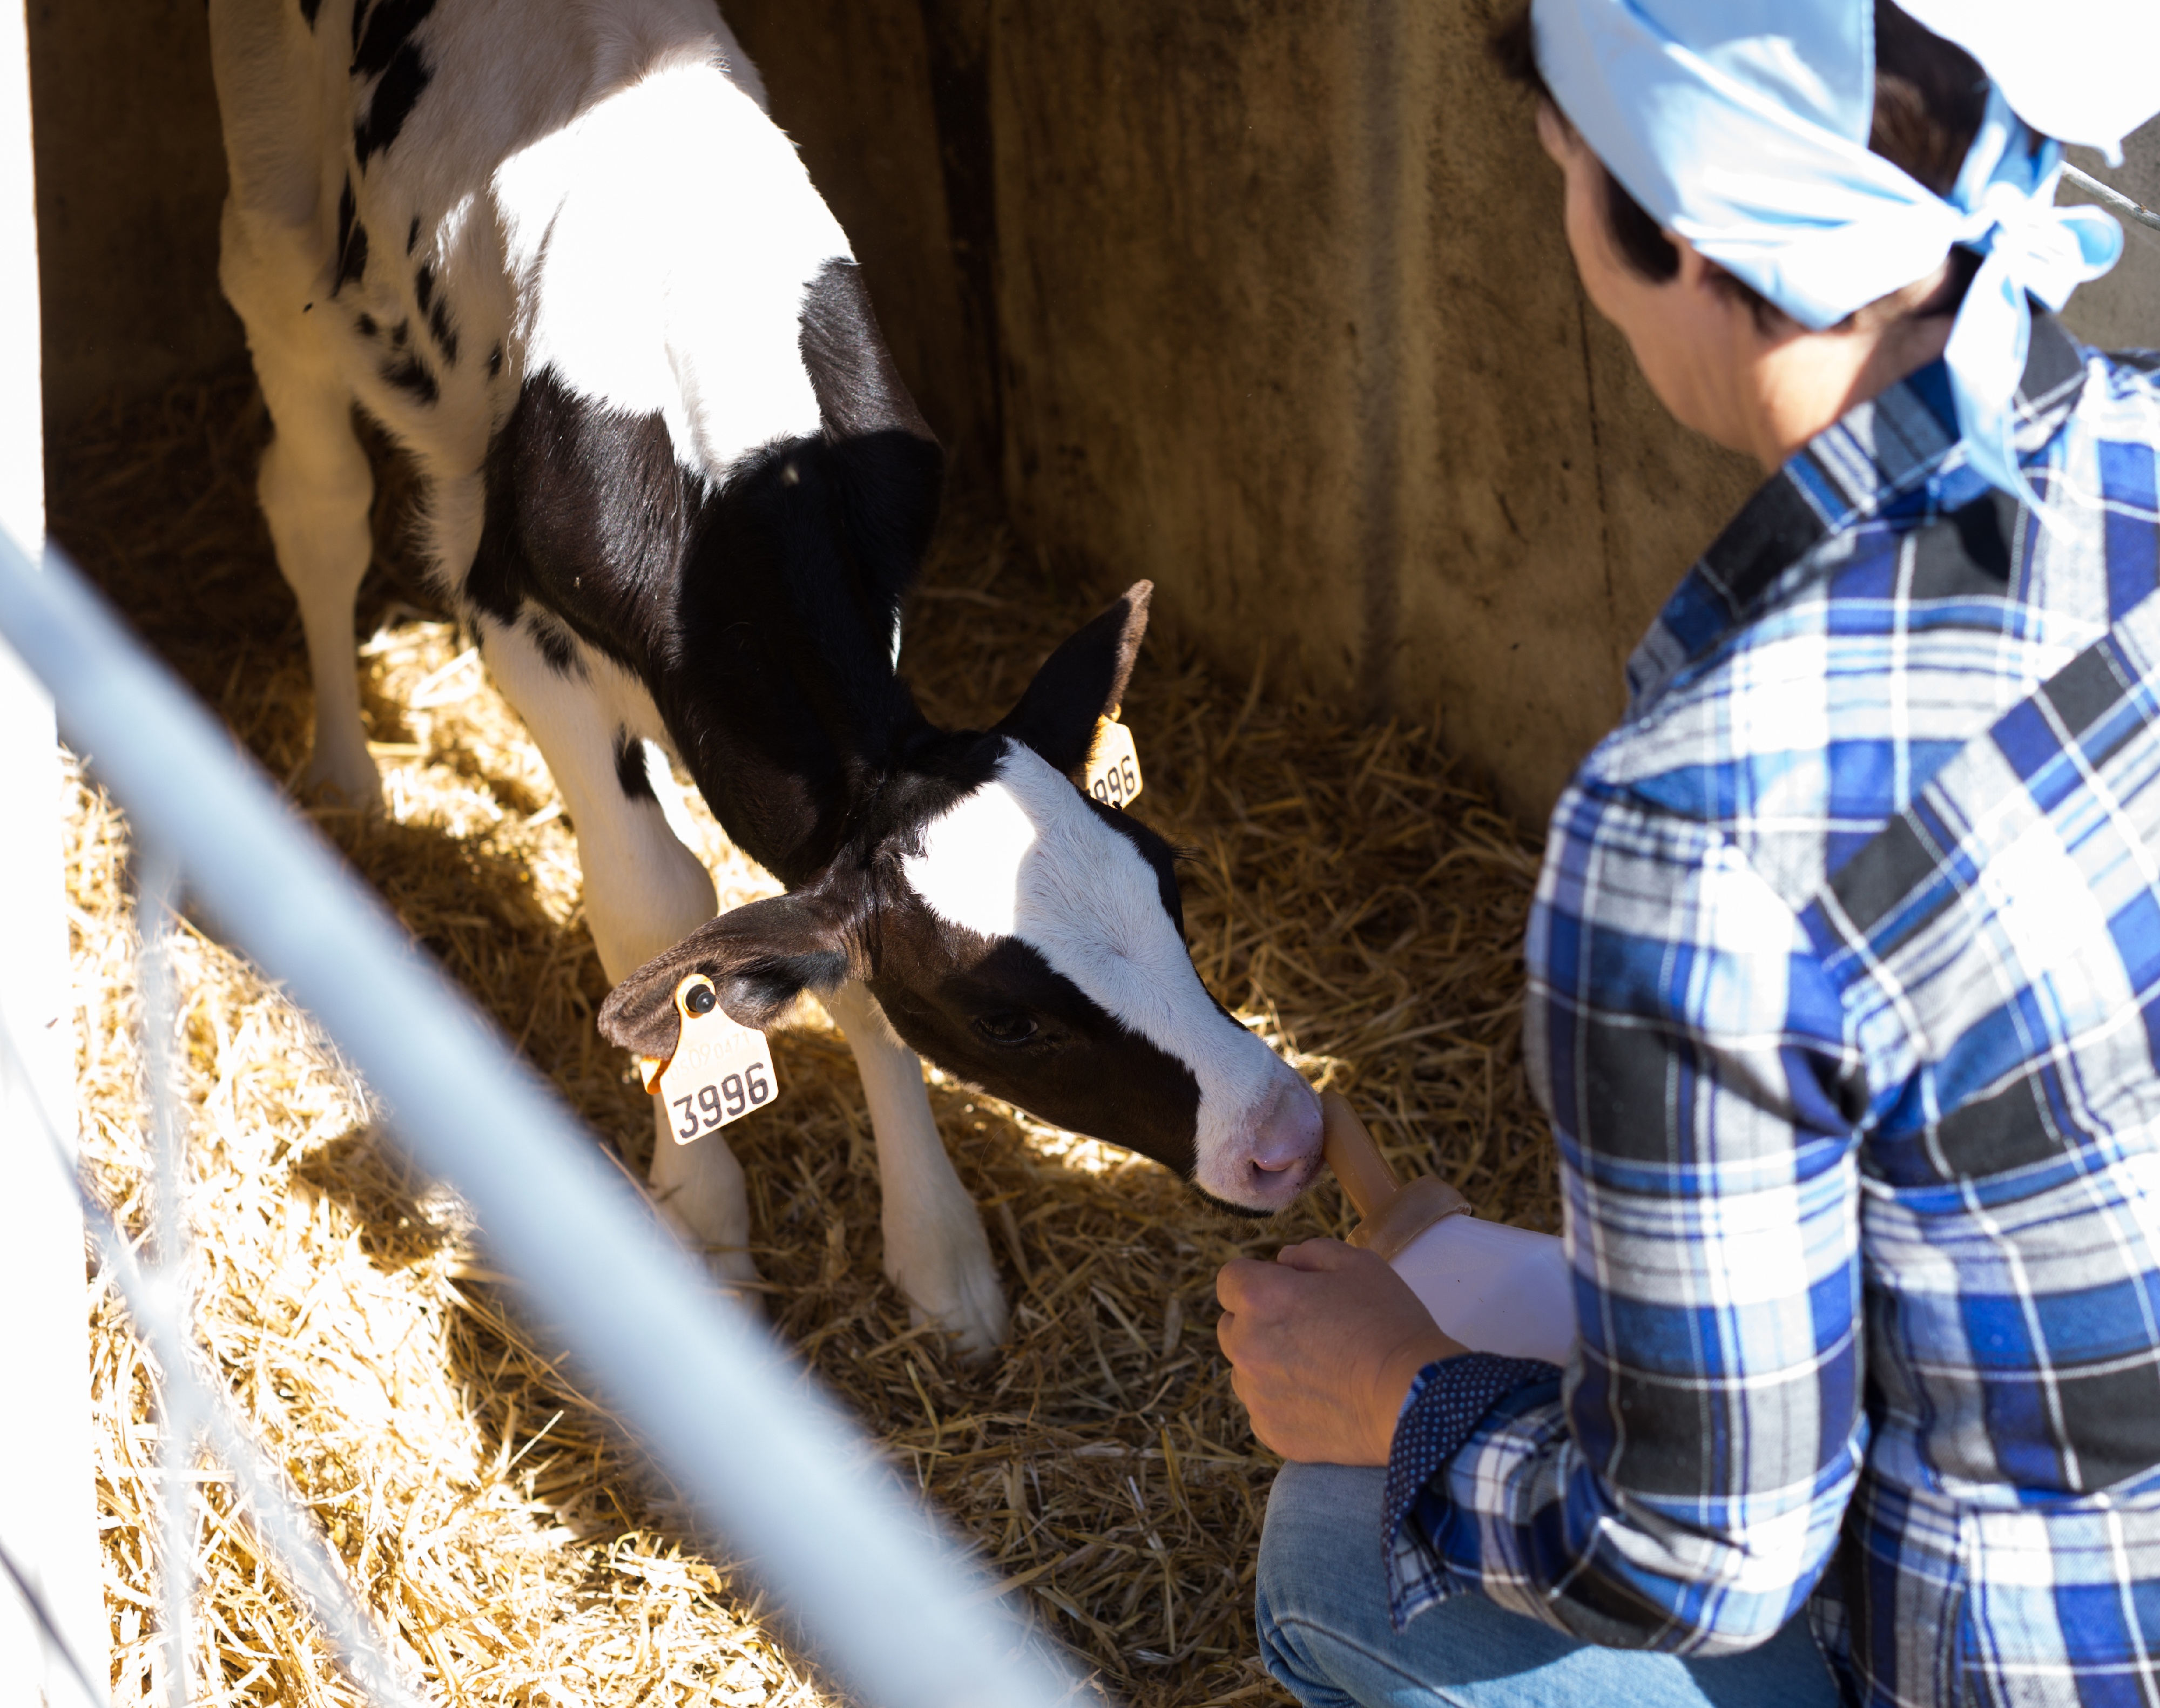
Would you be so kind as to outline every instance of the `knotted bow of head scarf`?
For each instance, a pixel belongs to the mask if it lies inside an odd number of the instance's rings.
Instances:
[[[1534,0],[1539,66],[1559,106],[1612,173],[1656,221],[1810,330],[1825,330],[1869,303],[1931,274],[1959,244],[1983,257],[1945,351],[1962,434],[1972,466],[1992,484],[2029,501],[2012,443],[2014,399],[2031,334],[2028,295],[2059,310],[2078,284],[2107,272],[2122,251],[2121,229],[2097,208],[2054,206],[2063,140],[2098,147],[2119,161],[2121,137],[2160,109],[2160,4],[2154,0],[2062,0],[2045,9],[2009,0],[1904,0],[1910,15],[1974,55],[1991,80],[1985,118],[1955,186],[1941,198],[1868,148],[1875,82],[1872,0]],[[2028,126],[2021,112],[2050,128],[2046,138]]]

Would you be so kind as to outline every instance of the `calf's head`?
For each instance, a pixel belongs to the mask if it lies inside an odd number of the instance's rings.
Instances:
[[[1309,1183],[1320,1161],[1320,1109],[1304,1080],[1212,999],[1186,952],[1173,850],[1140,823],[1090,800],[1068,778],[1088,753],[1098,718],[1119,704],[1145,625],[1150,585],[1143,582],[1051,655],[1009,716],[989,733],[922,732],[885,776],[848,848],[807,885],[725,913],[623,981],[601,1010],[600,1027],[613,1041],[649,1055],[666,1055],[676,1043],[672,993],[690,972],[704,973],[731,1017],[752,1026],[771,1024],[805,988],[828,992],[851,977],[865,982],[901,1039],[944,1069],[1056,1124],[1137,1150],[1179,1171],[1207,1196],[1234,1210],[1264,1215],[1285,1207]]]

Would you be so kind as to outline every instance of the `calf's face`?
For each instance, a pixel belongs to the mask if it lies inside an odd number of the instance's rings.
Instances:
[[[867,981],[900,1036],[942,1067],[1057,1124],[1129,1147],[1175,1168],[1209,1196],[1233,1208],[1264,1213],[1282,1207],[1310,1181],[1320,1144],[1318,1105],[1302,1079],[1208,995],[1186,951],[1171,851],[1148,830],[1092,802],[1031,746],[1010,740],[991,776],[926,825],[885,897],[879,951]]]
[[[1149,586],[1142,584],[1055,653],[1005,721],[963,746],[958,776],[914,776],[896,793],[907,802],[874,841],[794,892],[725,913],[623,982],[601,1010],[601,1029],[615,1041],[655,1056],[674,1047],[673,989],[693,970],[713,979],[723,1007],[745,1025],[771,1024],[804,988],[830,989],[849,977],[865,980],[900,1038],[942,1068],[1056,1124],[1135,1150],[1171,1167],[1226,1207],[1260,1215],[1284,1207],[1309,1183],[1319,1164],[1321,1115],[1303,1079],[1224,1010],[1205,989],[1186,951],[1172,850],[1143,824],[1089,800],[1067,776],[1084,760],[1098,717],[1119,702],[1145,621]]]

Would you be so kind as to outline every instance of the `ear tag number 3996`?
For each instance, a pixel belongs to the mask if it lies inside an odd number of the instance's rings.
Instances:
[[[685,977],[674,994],[682,1028],[674,1056],[658,1071],[657,1092],[667,1103],[675,1142],[686,1145],[775,1101],[777,1084],[766,1034],[734,1021],[719,1006],[711,979],[698,973]],[[655,1089],[652,1072],[645,1075],[648,1090]]]
[[[1098,721],[1095,740],[1083,774],[1083,789],[1096,801],[1122,810],[1138,797],[1143,787],[1135,741],[1129,730],[1115,719],[1114,714]]]

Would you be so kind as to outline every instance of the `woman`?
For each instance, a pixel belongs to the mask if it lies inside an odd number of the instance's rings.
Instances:
[[[2121,234],[2103,215],[2053,206],[2061,138],[2108,149],[2160,107],[2160,8],[1945,0],[1540,0],[1495,45],[1539,93],[1538,134],[1566,178],[1566,231],[1586,291],[1680,420],[1758,459],[1770,478],[1681,584],[1630,663],[1631,708],[1556,807],[1528,943],[1527,1065],[1559,1137],[1579,1341],[1567,1370],[1463,1352],[1370,1254],[1323,1240],[1223,1269],[1222,1342],[1260,1439],[1284,1455],[1259,1565],[1260,1638],[1270,1669],[1307,1703],[1729,1703],[1752,1707],[2160,1700],[2160,358],[2108,358],[2077,345],[2046,313],[2117,258]]]

